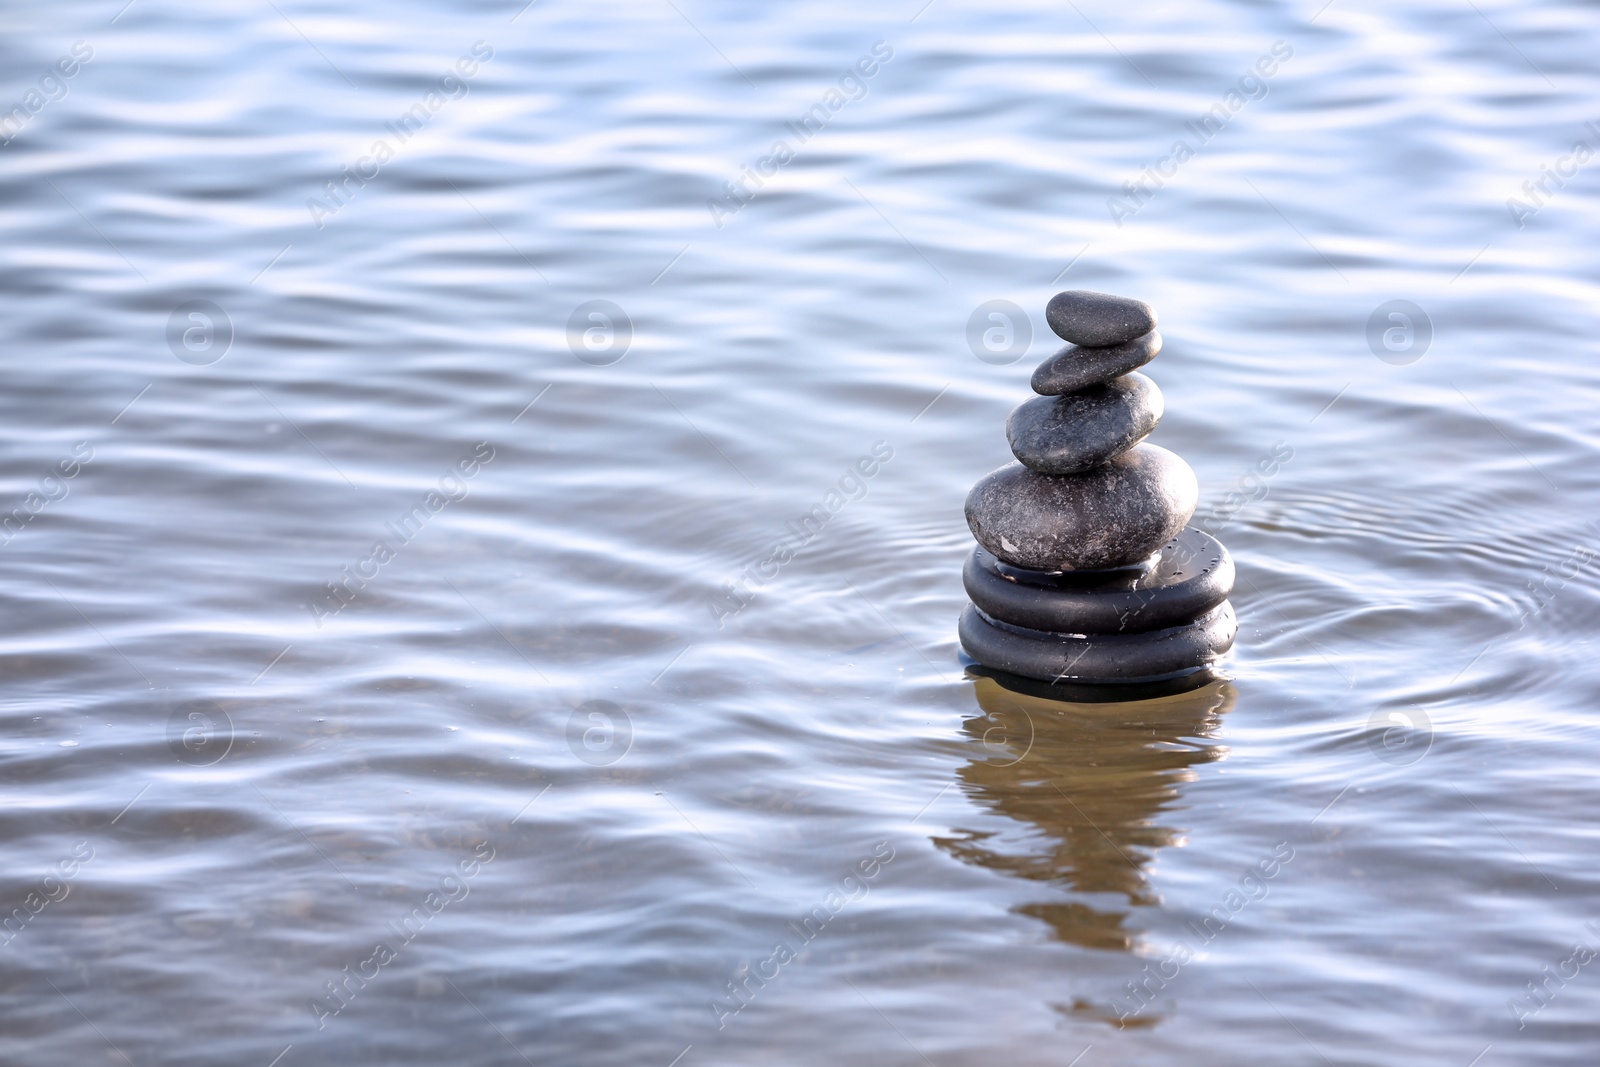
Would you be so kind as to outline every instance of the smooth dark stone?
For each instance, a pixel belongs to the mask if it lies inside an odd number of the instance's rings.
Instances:
[[[1007,420],[1007,437],[1015,457],[1030,469],[1051,474],[1071,474],[1091,469],[1134,447],[1154,429],[1163,414],[1164,401],[1159,387],[1145,375],[1134,373],[1068,395],[1035,397],[1016,407]]]
[[[1152,567],[1142,573],[1136,569],[1052,574],[1007,566],[981,547],[975,547],[963,570],[964,586],[973,603],[986,615],[1004,623],[1033,630],[1073,634],[1113,634],[1143,632],[1187,624],[1216,607],[1228,597],[1235,579],[1234,565],[1226,549],[1210,535],[1190,527],[1164,546]]]
[[[979,683],[975,691],[981,707],[988,707],[982,681],[992,681],[999,689],[1032,698],[1076,704],[1103,704],[1166,699],[1196,692],[1207,687],[1214,687],[1220,692],[1227,680],[1220,672],[1209,667],[1198,668],[1152,682],[1115,680],[1057,682],[1026,677],[971,661],[966,666],[965,676]]]
[[[1051,329],[1063,339],[1077,345],[1098,347],[1117,345],[1133,340],[1155,329],[1157,321],[1155,310],[1148,304],[1135,299],[1090,291],[1066,291],[1053,296],[1046,306],[1046,320]]]
[[[1181,458],[1157,445],[1141,444],[1098,467],[1080,474],[1046,475],[1014,462],[980,479],[967,496],[964,514],[977,541],[1002,561],[1022,567],[1048,571],[1118,567],[1145,559],[1187,526],[1198,500],[1198,486],[1193,472]]]
[[[1109,568],[1083,568],[1067,571],[1046,571],[1023,567],[995,558],[995,567],[1002,576],[1025,584],[1049,587],[1078,588],[1089,588],[1103,585],[1114,580],[1133,581],[1147,576],[1162,556],[1158,552],[1132,563]]]
[[[1038,366],[1031,379],[1031,387],[1037,393],[1049,396],[1070,393],[1120,377],[1149,363],[1162,349],[1162,338],[1159,332],[1153,331],[1122,344],[1104,347],[1066,346]]]
[[[1076,636],[1013,627],[986,617],[977,607],[969,605],[960,617],[958,632],[962,646],[970,656],[987,667],[1034,679],[1055,682],[1150,682],[1179,676],[1214,665],[1232,646],[1238,625],[1230,604],[1225,601],[1189,625],[1131,634]]]

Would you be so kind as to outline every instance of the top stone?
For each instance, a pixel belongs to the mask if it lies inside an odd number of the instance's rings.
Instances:
[[[1151,332],[1156,326],[1156,313],[1149,304],[1135,299],[1088,291],[1061,292],[1050,300],[1046,308],[1046,317],[1049,327],[1062,339],[1081,346],[1099,347],[1121,344]]]

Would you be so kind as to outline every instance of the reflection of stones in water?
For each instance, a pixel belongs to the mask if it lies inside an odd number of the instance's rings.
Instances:
[[[964,862],[1084,894],[1120,894],[1131,907],[1159,904],[1144,869],[1160,848],[1177,843],[1181,831],[1165,823],[1164,815],[1179,802],[1181,783],[1193,779],[1192,767],[1218,759],[1223,749],[1210,739],[1236,696],[1230,684],[1221,680],[1179,695],[1126,703],[1082,704],[1051,700],[1009,690],[990,677],[976,679],[976,695],[983,714],[967,720],[964,730],[981,748],[960,773],[965,792],[976,805],[1015,821],[1017,827],[1003,831],[963,830],[934,842]],[[1048,923],[1061,941],[1092,949],[1130,951],[1141,932],[1124,926],[1131,913],[1086,902],[1057,900],[1024,905],[1017,911]]]
[[[1058,939],[1081,947],[1111,951],[1131,951],[1134,946],[1134,934],[1124,928],[1125,913],[1098,910],[1085,904],[1075,903],[1056,904],[1039,903],[1024,905],[1016,909],[1017,913],[1041,920],[1052,927]]]

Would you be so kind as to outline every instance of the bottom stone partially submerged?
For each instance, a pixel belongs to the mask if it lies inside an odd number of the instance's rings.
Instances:
[[[1174,678],[1209,667],[1232,647],[1238,624],[1230,604],[1225,602],[1189,624],[1139,633],[1079,635],[1030,630],[995,621],[970,604],[960,618],[958,631],[961,644],[970,656],[985,666],[1025,677],[1049,682],[1112,683],[1151,682]]]

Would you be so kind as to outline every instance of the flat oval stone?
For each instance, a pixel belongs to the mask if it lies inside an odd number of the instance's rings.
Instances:
[[[1133,373],[1067,395],[1035,397],[1017,407],[1007,419],[1007,437],[1015,457],[1030,469],[1051,474],[1071,474],[1091,469],[1134,447],[1154,429],[1164,412],[1164,400],[1157,384],[1144,375]]]
[[[1195,474],[1180,457],[1158,446],[1141,444],[1098,467],[1078,474],[1046,475],[1015,462],[990,473],[975,485],[966,499],[965,516],[977,541],[1002,561],[1034,570],[1055,571],[1119,567],[1147,558],[1186,527],[1199,499]]]
[[[1073,344],[1096,347],[1117,345],[1130,341],[1154,330],[1157,322],[1155,311],[1149,304],[1135,299],[1096,292],[1079,290],[1063,292],[1051,298],[1046,307],[1046,320],[1051,329],[1061,338]]]
[[[1133,340],[1117,345],[1102,347],[1066,346],[1038,366],[1031,379],[1032,390],[1043,395],[1059,395],[1073,392],[1120,377],[1149,363],[1162,349],[1162,338],[1159,332],[1152,331]]]
[[[1226,600],[1234,584],[1235,568],[1226,548],[1208,534],[1190,526],[1163,547],[1150,568],[1051,574],[1008,566],[978,545],[964,566],[963,582],[970,599],[985,615],[1004,623],[1033,630],[1075,634],[1110,634],[1142,632],[1187,624]]]
[[[985,616],[977,607],[969,605],[960,617],[957,634],[965,651],[984,666],[1028,678],[1052,682],[1100,683],[1147,682],[1177,677],[1213,666],[1232,646],[1237,632],[1237,621],[1230,604],[1225,601],[1189,624],[1141,633],[1081,636],[1038,631],[1010,626]]]

